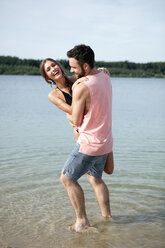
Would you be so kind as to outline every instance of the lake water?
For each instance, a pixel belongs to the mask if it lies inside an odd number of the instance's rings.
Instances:
[[[105,222],[101,219],[99,208],[92,190],[85,175],[79,181],[85,193],[87,213],[92,226],[98,228],[98,233],[88,233],[81,234],[69,231],[67,227],[75,221],[75,216],[67,195],[59,179],[61,170],[68,155],[75,144],[74,136],[65,114],[48,101],[47,96],[50,88],[40,76],[0,76],[0,247],[5,248],[87,248],[133,248],[156,248],[165,247],[165,79],[111,78],[113,89],[113,126],[115,170],[112,176],[104,174],[103,177],[110,191],[111,209],[114,218],[113,222]]]

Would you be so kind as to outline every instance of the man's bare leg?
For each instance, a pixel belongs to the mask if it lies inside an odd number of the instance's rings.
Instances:
[[[101,178],[96,178],[92,176],[89,174],[87,174],[88,180],[92,186],[96,196],[96,198],[100,207],[102,216],[105,218],[111,219],[112,218],[110,209],[109,192],[107,187]]]
[[[72,205],[75,211],[76,215],[76,222],[74,226],[73,227],[76,232],[80,232],[89,227],[90,226],[89,222],[87,218],[85,207],[85,203],[84,194],[82,189],[78,182],[71,180],[68,178],[63,174],[61,174],[61,181],[67,192]]]

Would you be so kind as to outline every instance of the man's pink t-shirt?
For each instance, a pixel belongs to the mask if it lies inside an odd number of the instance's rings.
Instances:
[[[112,86],[110,81],[110,77],[103,72],[98,73],[93,75],[87,75],[88,80],[81,83],[85,84],[88,88],[90,93],[90,106],[89,110],[85,116],[81,125],[78,129],[80,134],[77,142],[80,144],[79,152],[89,155],[94,156],[103,155],[107,153],[112,152],[113,143],[112,130]]]

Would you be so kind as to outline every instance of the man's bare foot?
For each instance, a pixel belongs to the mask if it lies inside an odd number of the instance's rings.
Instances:
[[[69,225],[69,230],[78,232],[82,232],[90,227],[90,225],[84,224],[78,224],[76,223],[74,224],[70,226]]]
[[[69,230],[71,231],[75,231],[81,233],[87,233],[85,232],[90,233],[99,233],[98,229],[96,227],[86,226],[82,226],[82,225],[78,227],[74,226],[77,224],[72,224],[74,225],[69,226]]]
[[[88,219],[84,219],[86,218],[82,219],[77,219],[75,224],[71,226],[70,227],[69,229],[73,231],[80,232],[81,232],[89,228],[90,227],[90,223],[89,223]]]
[[[113,220],[112,216],[107,216],[109,217],[103,216],[102,215],[102,219],[105,221],[113,221]]]

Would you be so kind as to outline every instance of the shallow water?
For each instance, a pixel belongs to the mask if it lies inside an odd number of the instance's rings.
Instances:
[[[0,247],[5,248],[9,247],[16,248],[58,248],[72,247],[107,248],[140,247],[159,248],[165,246],[165,168],[165,102],[164,98],[165,92],[165,79],[152,79],[112,78],[113,92],[113,125],[115,170],[112,176],[104,175],[103,177],[110,191],[111,207],[113,222],[106,222],[101,219],[99,208],[92,190],[87,181],[86,176],[82,177],[80,181],[85,193],[87,213],[92,226],[99,232],[92,231],[81,234],[69,231],[67,227],[75,221],[75,216],[67,195],[60,182],[59,178],[61,169],[69,153],[74,146],[75,142],[72,130],[67,121],[64,113],[48,102],[47,95],[50,89],[39,76],[0,76],[0,200]]]

